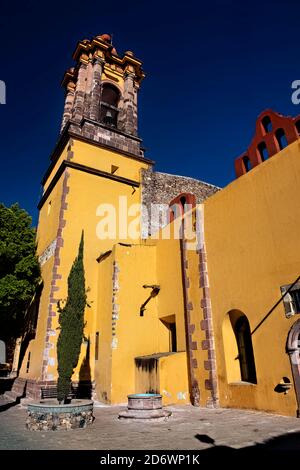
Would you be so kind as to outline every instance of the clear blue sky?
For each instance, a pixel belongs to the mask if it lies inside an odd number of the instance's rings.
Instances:
[[[300,114],[300,107],[291,103],[291,82],[300,78],[299,26],[300,16],[300,1],[296,0],[231,1],[227,0],[193,1],[123,1],[46,1],[30,0],[0,3],[0,33],[1,55],[0,79],[7,83],[7,105],[0,105],[0,149],[1,161],[0,184],[0,201],[9,204],[17,201],[32,215],[35,223],[37,215],[36,207],[41,193],[40,182],[49,162],[49,156],[57,140],[64,100],[60,82],[65,70],[73,64],[71,56],[78,40],[104,33],[113,33],[115,45],[119,53],[132,49],[143,62],[146,75],[139,97],[139,131],[147,150],[146,156],[156,161],[156,170],[191,176],[223,187],[234,178],[234,159],[247,148],[253,135],[256,117],[264,109],[269,107],[284,114],[293,115]]]

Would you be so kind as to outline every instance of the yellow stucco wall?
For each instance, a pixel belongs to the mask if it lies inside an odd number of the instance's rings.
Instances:
[[[35,339],[31,341],[27,349],[21,364],[20,376],[36,380],[41,380],[43,353],[45,345],[46,331],[49,304],[49,300],[52,277],[52,273],[54,261],[54,255],[41,266],[41,274],[43,282],[43,288],[40,301],[39,314]],[[37,232],[37,252],[38,256],[42,255],[48,246],[56,239],[59,221],[58,215],[61,207],[61,198],[64,176],[62,175],[53,190],[51,195],[46,201],[39,214],[39,222]],[[29,370],[27,370],[28,357],[30,353],[30,359]],[[48,206],[51,199],[51,207]]]
[[[159,362],[160,388],[160,392],[163,397],[163,405],[180,404],[186,404],[190,403],[188,378],[187,361],[186,352],[179,352],[161,358]]]
[[[116,209],[116,214],[118,218],[119,196],[125,197],[128,205],[139,203],[141,198],[140,188],[136,188],[124,183],[94,175],[74,169],[68,168],[60,177],[44,204],[40,212],[37,237],[38,247],[38,255],[41,255],[44,251],[57,236],[60,216],[66,221],[62,231],[63,245],[59,251],[59,261],[58,271],[62,278],[55,281],[58,289],[55,293],[57,299],[65,299],[67,295],[67,279],[73,262],[77,254],[81,232],[84,229],[85,237],[84,262],[90,307],[86,311],[86,323],[85,335],[90,338],[91,344],[90,356],[92,364],[94,356],[94,338],[98,296],[98,264],[96,260],[101,253],[111,248],[120,239],[118,232],[115,240],[99,240],[96,230],[100,219],[96,212],[99,205],[105,203],[112,204]],[[111,173],[111,165],[121,166],[116,174],[140,182],[140,168],[148,168],[147,164],[134,159],[121,156],[115,152],[106,150],[74,140],[71,147],[67,146],[63,149],[62,154],[44,187],[47,188],[62,160],[66,158],[66,153],[68,148],[73,151],[72,161]],[[41,380],[42,365],[45,342],[50,290],[52,280],[54,255],[42,267],[42,275],[44,287],[40,304],[38,326],[35,339],[32,340],[22,363],[20,375],[30,379]],[[47,367],[48,380],[56,379],[57,374],[56,347],[58,332],[58,317],[52,317],[52,329],[56,332],[50,338],[51,348],[49,357],[52,364]],[[63,183],[66,171],[68,175],[68,193],[65,201],[68,207],[61,213],[62,203]],[[85,353],[84,344],[82,352],[73,380],[78,380],[78,375]],[[31,352],[30,369],[26,373],[27,356]],[[128,223],[134,220],[137,216],[128,216]],[[125,237],[121,236],[122,241],[128,241]],[[92,380],[94,377],[94,370],[92,366]]]
[[[300,254],[299,222],[300,218],[299,189],[300,183],[300,142],[296,141],[270,159],[236,180],[224,189],[205,201],[205,236],[208,259],[208,268],[214,328],[216,343],[218,379],[221,406],[252,408],[276,412],[288,415],[295,415],[297,406],[294,389],[287,394],[277,393],[273,390],[283,377],[287,377],[293,382],[289,359],[285,349],[288,332],[297,318],[286,319],[282,302],[252,335],[257,377],[257,384],[242,384],[237,381],[238,369],[230,359],[236,352],[227,315],[231,310],[239,310],[247,316],[252,332],[281,296],[280,286],[291,283],[299,276]]]
[[[115,245],[111,254],[100,261],[98,278],[99,292],[98,311],[96,317],[96,330],[100,330],[99,360],[95,367],[96,391],[99,399],[113,403],[125,403],[129,394],[149,391],[150,385],[157,386],[164,397],[164,403],[189,403],[187,368],[187,360],[185,351],[184,314],[182,300],[181,275],[176,262],[178,255],[178,241],[171,242],[159,241],[154,244],[150,241],[131,246]],[[182,351],[160,359],[158,377],[152,379],[144,372],[136,367],[135,358],[170,352],[169,332],[160,319],[172,316],[176,316],[178,349]],[[144,316],[140,316],[140,308],[150,294],[151,289],[145,289],[142,285],[152,285],[159,284],[161,289],[157,297],[151,299],[146,306]],[[159,249],[160,243],[164,243],[164,249]],[[112,318],[115,312],[118,318]]]

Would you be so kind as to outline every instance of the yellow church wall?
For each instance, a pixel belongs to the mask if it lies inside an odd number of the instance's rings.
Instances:
[[[298,316],[286,319],[282,301],[252,335],[252,339],[256,368],[257,384],[242,384],[238,381],[232,382],[237,376],[237,366],[233,364],[232,355],[236,353],[227,314],[233,310],[238,310],[246,315],[252,332],[281,297],[280,285],[291,284],[299,275],[300,253],[299,223],[300,217],[299,191],[300,181],[300,145],[297,141],[280,152],[205,201],[205,236],[208,260],[208,269],[216,349],[219,390],[221,406],[262,409],[288,415],[295,415],[297,407],[294,389],[287,394],[277,393],[273,390],[283,377],[288,377],[293,382],[289,359],[285,349],[288,332]]]
[[[111,203],[116,210],[118,216],[119,195],[126,196],[129,206],[140,201],[140,191],[138,187],[133,194],[132,187],[109,179],[103,178],[73,169],[68,168],[69,175],[68,184],[70,188],[66,201],[68,206],[63,216],[66,222],[63,232],[64,244],[60,251],[60,264],[59,269],[62,279],[57,281],[57,296],[61,299],[65,299],[67,295],[67,279],[73,262],[77,254],[82,229],[85,237],[84,258],[86,285],[88,292],[88,300],[91,306],[86,309],[86,322],[85,335],[93,337],[94,331],[94,319],[97,311],[98,289],[97,279],[98,265],[96,260],[100,254],[110,249],[116,241],[110,239],[100,240],[97,235],[97,225],[101,218],[96,213],[98,206],[103,203]],[[54,365],[48,367],[49,374],[56,377],[56,348],[52,348],[50,355],[55,359]],[[54,328],[58,327],[58,316],[53,318]],[[81,366],[80,361],[74,375],[75,381]],[[90,354],[94,358],[94,347],[92,342]],[[52,338],[53,343],[56,344],[56,338]],[[135,218],[131,217],[129,222]]]
[[[59,217],[61,206],[61,201],[63,186],[64,178],[64,174],[62,174],[57,183],[48,197],[44,204],[39,213],[39,219],[37,233],[37,253],[39,257],[51,243],[56,239],[59,222]]]
[[[145,169],[149,167],[149,164],[140,161],[133,158],[127,157],[115,151],[105,149],[79,140],[73,139],[72,151],[74,152],[74,156],[72,158],[72,162],[79,163],[110,174],[112,165],[117,166],[118,170],[114,173],[116,176],[120,176],[139,182],[140,180],[140,171],[143,167]]]
[[[87,323],[85,331],[86,336],[90,338],[90,355],[92,380],[94,372],[93,362],[95,345],[94,340],[96,311],[98,298],[97,294],[98,266],[96,259],[101,253],[112,247],[116,240],[101,240],[97,237],[96,230],[97,224],[101,218],[95,214],[100,203],[111,203],[115,208],[118,216],[119,196],[126,196],[128,205],[140,203],[140,188],[135,188],[113,180],[102,178],[80,171],[67,168],[69,192],[66,197],[67,209],[63,212],[63,217],[66,222],[62,235],[64,243],[59,253],[60,261],[58,271],[62,278],[56,281],[57,290],[56,294],[58,299],[65,299],[67,295],[67,279],[73,262],[77,254],[81,231],[85,230],[85,254],[86,285],[89,289],[88,298],[92,306],[86,310]],[[108,151],[73,140],[72,146],[66,145],[60,156],[45,185],[46,190],[62,161],[67,158],[67,150],[73,150],[73,161],[111,173],[111,164],[120,165],[118,175],[140,181],[140,168],[149,166],[133,159],[121,157],[114,152]],[[42,293],[40,304],[38,326],[35,339],[31,341],[22,365],[21,374],[36,380],[41,379],[42,357],[45,345],[46,329],[49,306],[50,290],[54,257],[52,256],[42,268],[42,276],[45,286]],[[37,236],[38,248],[38,255],[41,255],[44,251],[57,236],[63,189],[64,173],[56,183],[40,211]],[[47,370],[48,379],[56,379],[57,375],[56,344],[58,334],[49,338],[53,346],[50,351],[50,363]],[[78,380],[81,366],[85,357],[86,347],[83,343],[80,359],[72,379]],[[52,329],[58,332],[58,316],[52,318]],[[25,372],[29,352],[31,356],[29,372]],[[111,162],[107,165],[103,165],[104,160]],[[129,217],[129,222],[136,217]],[[123,242],[128,239],[122,237]]]
[[[37,326],[35,337],[31,342],[22,361],[20,371],[20,376],[29,379],[41,380],[42,366],[42,359],[45,343],[47,320],[49,309],[49,302],[54,260],[53,254],[41,267],[41,275],[43,282],[43,288],[40,300],[39,313],[39,319]],[[59,220],[59,214],[61,206],[61,197],[64,175],[62,175],[56,185],[51,195],[46,201],[40,211],[38,228],[37,233],[37,252],[38,256],[42,255],[48,246],[56,239]],[[27,373],[27,366],[29,354],[30,354],[30,359],[29,369]],[[48,206],[51,199],[51,207]]]
[[[115,404],[127,402],[127,394],[146,392],[153,388],[158,387],[163,396],[163,404],[180,403],[189,403],[187,367],[187,360],[185,351],[172,353],[158,359],[158,375],[153,371],[149,373],[137,368],[134,358],[149,357],[162,353],[170,353],[169,334],[166,327],[162,324],[161,319],[171,313],[183,316],[182,306],[178,308],[178,300],[182,295],[179,285],[173,286],[172,296],[166,286],[157,265],[159,255],[178,255],[177,250],[169,250],[166,244],[165,250],[158,251],[157,246],[141,242],[140,245],[125,246],[117,244],[110,255],[100,263],[99,276],[104,282],[106,297],[102,298],[99,291],[99,310],[97,315],[100,332],[100,353],[101,359],[95,369],[97,377],[97,368],[105,370],[99,378],[99,384],[96,389],[98,398]],[[140,308],[151,293],[151,289],[143,288],[143,285],[154,285],[159,284],[161,289],[158,295],[150,300],[146,307],[144,316],[140,316]],[[162,312],[160,306],[167,306],[171,296],[176,298],[174,304]],[[113,301],[110,305],[112,296],[108,281],[111,281]],[[169,274],[171,275],[174,266],[170,263]],[[109,369],[111,365],[111,381],[109,384]],[[179,327],[177,331],[183,336],[179,321]],[[112,318],[113,312],[117,312],[117,318]],[[168,271],[165,269],[165,278],[168,279]],[[174,243],[173,249],[178,247],[178,243]],[[109,387],[111,387],[111,396],[109,400]],[[160,266],[165,263],[160,259]]]
[[[161,290],[158,297],[158,304],[159,318],[162,319],[171,315],[175,315],[176,320],[177,351],[186,351],[185,323],[184,316],[184,304],[182,286],[182,273],[181,266],[180,241],[175,239],[162,239],[164,231],[161,231],[160,238],[157,242],[157,277]]]
[[[187,404],[190,402],[189,397],[189,390],[187,364],[187,357],[186,352],[175,352],[157,357],[156,367],[151,370],[139,368],[135,367],[135,393],[145,393],[145,391],[153,393],[158,392],[162,394],[162,401],[164,406],[176,404]]]
[[[72,150],[72,146],[71,139],[69,139],[66,143],[52,170],[51,171],[48,176],[45,182],[44,183],[43,188],[44,192],[47,190],[50,184],[57,172],[62,162],[67,159],[67,155],[69,150],[71,151]],[[54,200],[55,192],[53,192],[51,196],[50,200]]]
[[[110,403],[111,399],[111,386],[112,380],[111,376],[112,356],[112,350],[111,346],[112,338],[112,295],[113,259],[113,255],[111,254],[99,262],[99,266],[97,282],[98,286],[98,298],[95,322],[95,330],[91,341],[95,343],[96,337],[96,332],[98,332],[98,359],[95,358],[95,344],[91,348],[94,353],[94,376],[96,387],[96,396],[101,401]]]
[[[163,397],[163,405],[184,404],[190,403],[189,394],[188,374],[187,365],[187,357],[186,352],[178,352],[161,358],[160,357],[159,364],[160,390]]]
[[[44,281],[44,286],[40,301],[40,312],[35,337],[34,339],[30,341],[21,364],[19,375],[24,378],[29,379],[41,380],[42,365],[42,359],[45,342],[47,320],[50,291],[50,283],[46,282],[51,279],[53,264],[53,258],[46,262],[42,269],[42,277]],[[28,372],[27,370],[28,358],[30,358]]]
[[[128,247],[118,245],[114,246],[114,260],[117,271],[117,288],[115,302],[117,306],[118,318],[116,322],[112,348],[112,388],[111,403],[118,403],[127,402],[127,394],[134,393],[136,389],[135,378],[135,357],[144,356],[159,352],[159,333],[157,313],[157,298],[152,298],[145,308],[144,316],[140,317],[140,307],[150,294],[151,289],[143,289],[144,284],[152,285],[157,283],[156,276],[156,256],[155,247],[141,245]]]

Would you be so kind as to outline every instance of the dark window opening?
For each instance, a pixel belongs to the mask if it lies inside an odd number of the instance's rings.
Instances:
[[[267,133],[268,133],[272,131],[272,124],[271,120],[269,116],[265,116],[262,120],[261,123],[262,121],[263,128],[266,134]]]
[[[266,146],[265,142],[261,142],[258,146],[258,151],[261,158],[262,162],[266,160],[269,156],[267,147]]]
[[[185,211],[186,199],[183,195],[180,199],[180,203],[182,207],[182,212],[184,213]]]
[[[278,143],[280,150],[281,150],[288,146],[287,138],[286,137],[285,133],[283,129],[278,129],[275,133],[276,139]]]
[[[101,101],[109,105],[116,107],[118,107],[119,97],[119,92],[117,88],[112,85],[108,84],[104,84],[102,90]]]
[[[112,85],[108,84],[104,84],[102,89],[101,98],[100,121],[109,126],[113,127],[117,127],[118,113],[118,105],[120,97],[120,94],[117,88]]]
[[[95,337],[95,360],[98,360],[99,356],[99,332],[96,332]]]
[[[160,319],[162,324],[163,326],[164,324],[164,333],[166,341],[168,343],[168,347],[166,343],[166,347],[168,351],[169,352],[177,352],[177,342],[176,323],[176,319],[175,315],[169,315],[171,316],[164,317]]]
[[[176,328],[176,323],[174,322],[175,323],[170,323],[169,327],[170,331],[170,352],[176,352],[177,350],[177,345]]]
[[[241,380],[247,382],[253,383],[257,383],[256,372],[254,358],[252,343],[250,327],[249,323],[246,317],[242,315],[237,321],[235,327],[235,333],[237,341],[238,349],[238,357],[240,365],[241,376]]]
[[[244,166],[246,172],[250,171],[252,167],[251,168],[251,163],[249,158],[246,154],[243,158],[243,162]]]
[[[298,120],[295,125],[296,125],[296,128],[299,135],[300,135],[300,120]]]
[[[300,289],[298,288],[294,290],[292,289],[290,292],[290,294],[292,299],[293,305],[294,303],[295,311],[298,313],[300,313]]]

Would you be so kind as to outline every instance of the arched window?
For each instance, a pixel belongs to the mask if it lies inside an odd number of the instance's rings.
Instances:
[[[241,381],[256,384],[257,384],[255,362],[252,344],[252,339],[249,322],[246,316],[240,310],[231,310],[225,317],[222,326],[222,332],[224,348],[224,353],[227,379],[228,383],[237,383]]]
[[[101,122],[112,127],[117,127],[118,113],[118,107],[120,96],[119,90],[114,86],[110,84],[104,84],[102,88],[101,98],[100,119]]]
[[[186,209],[186,207],[185,207],[187,203],[185,195],[184,197],[183,195],[180,199],[180,203],[182,207],[182,213],[184,213]]]
[[[275,134],[278,145],[280,149],[281,150],[285,148],[288,144],[286,136],[284,130],[280,128],[281,129],[276,130]]]
[[[268,133],[272,131],[272,124],[271,120],[269,116],[265,116],[262,120],[262,125],[265,133]]]
[[[261,142],[258,146],[258,151],[262,162],[266,160],[269,156],[267,147],[266,146],[265,142]]]
[[[238,349],[239,355],[239,359],[241,375],[241,380],[246,382],[257,383],[255,366],[250,328],[248,320],[245,316],[241,316],[237,321],[235,325],[235,331]]]
[[[300,135],[300,120],[298,120],[295,125],[296,125],[296,128],[299,135]]]
[[[251,163],[249,158],[246,154],[243,158],[243,162],[244,166],[246,172],[250,171],[252,167],[251,168]]]
[[[169,204],[171,217],[170,218],[171,221],[178,217],[183,215],[186,210],[189,210],[196,207],[196,196],[191,193],[182,193],[173,199]]]

